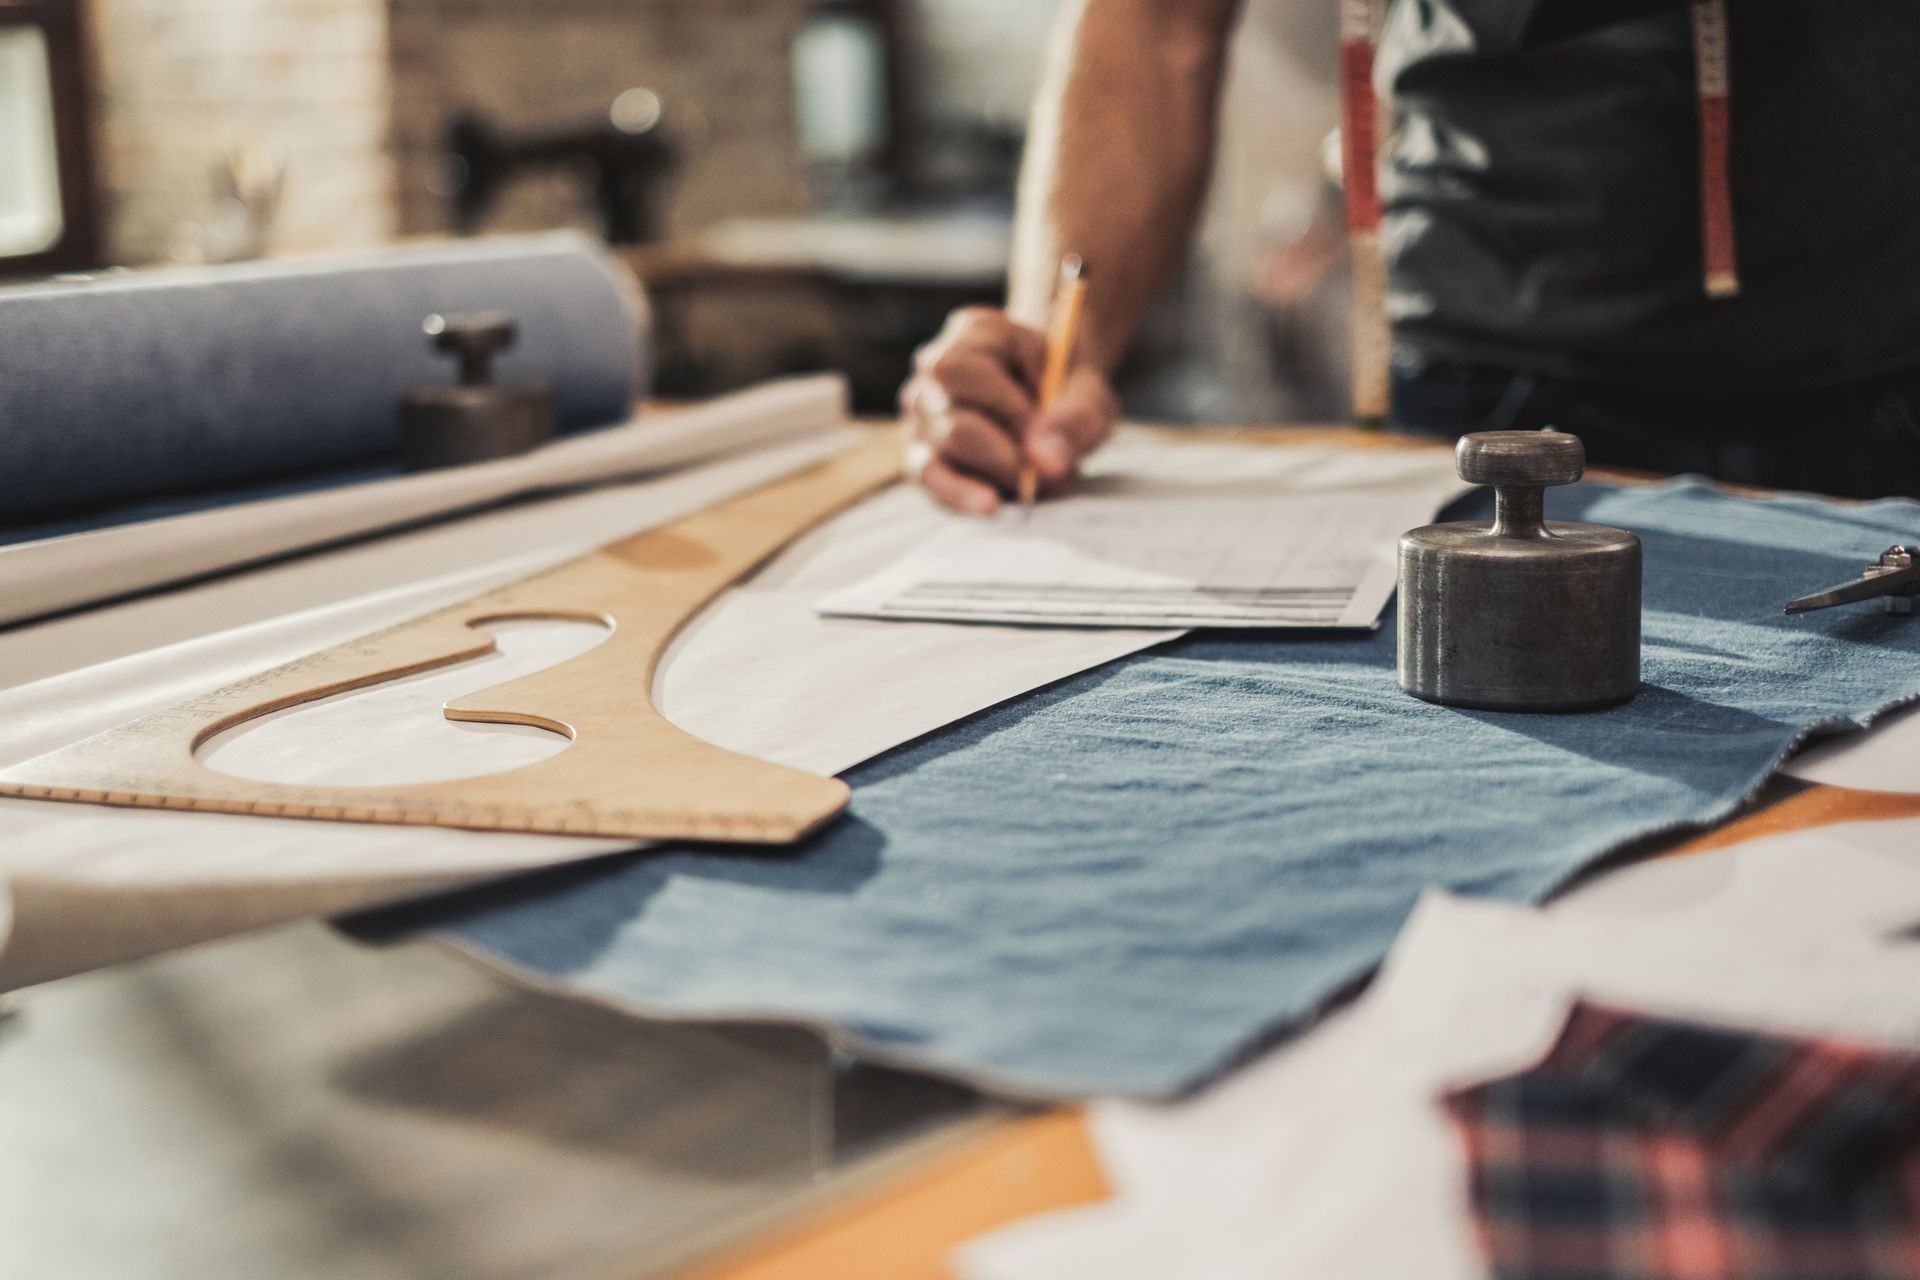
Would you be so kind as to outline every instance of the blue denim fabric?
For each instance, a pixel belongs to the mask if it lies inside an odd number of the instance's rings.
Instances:
[[[541,984],[668,1014],[814,1021],[832,1028],[855,1049],[1029,1093],[1170,1095],[1201,1082],[1370,973],[1425,887],[1522,903],[1542,899],[1597,859],[1643,836],[1718,820],[1754,791],[1807,730],[1845,728],[1920,693],[1920,618],[1892,618],[1869,606],[1784,618],[1785,599],[1850,577],[1891,542],[1920,536],[1920,503],[1844,507],[1809,499],[1749,502],[1685,480],[1640,490],[1583,486],[1550,494],[1550,515],[1618,524],[1640,533],[1647,549],[1644,690],[1623,709],[1579,715],[1503,714],[1428,706],[1396,688],[1393,626],[1362,636],[1200,635],[1083,674],[968,719],[851,771],[852,812],[807,845],[784,851],[681,847],[616,857],[367,917],[354,927],[371,935],[438,936]]]
[[[44,524],[69,531],[77,514],[94,527],[119,522],[111,507],[165,495],[185,495],[184,510],[258,494],[254,487],[364,469],[397,454],[397,399],[406,389],[455,380],[453,359],[432,350],[420,324],[434,312],[505,310],[520,322],[519,342],[498,361],[501,380],[540,378],[553,384],[561,429],[601,425],[624,417],[642,383],[629,287],[616,262],[581,236],[562,235],[474,241],[282,262],[161,271],[0,289],[0,527]]]

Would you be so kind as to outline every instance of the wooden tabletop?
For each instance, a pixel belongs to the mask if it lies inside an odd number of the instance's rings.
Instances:
[[[769,1229],[760,1238],[674,1274],[677,1280],[948,1280],[947,1258],[956,1246],[992,1229],[1044,1211],[1100,1201],[1110,1194],[1080,1108],[1070,1107],[996,1122],[897,1171],[877,1186],[863,1187]],[[1634,851],[1650,858],[1704,854],[1761,837],[1851,821],[1920,817],[1920,795],[1867,792],[1774,778],[1744,810],[1710,832],[1649,842]],[[1203,428],[1181,433],[1189,438],[1284,443],[1332,443],[1371,450],[1443,447],[1410,437],[1329,427],[1289,428]],[[1594,476],[1633,484],[1655,478],[1639,473],[1595,470]]]
[[[1011,225],[1006,217],[965,213],[933,213],[848,217],[737,218],[664,243],[622,248],[622,257],[645,285],[652,289],[716,285],[753,286],[813,280],[873,286],[954,288],[998,290],[1007,276]]]

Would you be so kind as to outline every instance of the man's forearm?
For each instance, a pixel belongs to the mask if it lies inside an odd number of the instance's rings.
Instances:
[[[1076,0],[1068,6],[1054,44],[1047,81],[1036,106],[1022,178],[1008,308],[1015,318],[1034,326],[1043,324],[1059,258],[1066,252],[1081,254],[1093,276],[1081,356],[1111,371],[1148,304],[1185,255],[1210,172],[1227,43],[1240,0]]]

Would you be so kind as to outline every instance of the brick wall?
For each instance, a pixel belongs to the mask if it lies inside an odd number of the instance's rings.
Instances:
[[[391,162],[386,149],[388,98],[385,0],[91,0],[97,67],[96,114],[109,260],[134,263],[195,254],[199,245],[188,224],[206,220],[214,205],[210,173],[224,149],[245,145],[261,146],[284,160],[288,175],[271,249],[286,251],[341,247],[375,242],[390,235],[394,225]]]
[[[445,229],[447,204],[433,189],[444,124],[459,108],[474,107],[506,129],[567,125],[604,118],[611,100],[624,89],[643,85],[661,94],[670,127],[686,142],[667,221],[674,230],[732,215],[777,214],[799,209],[803,192],[795,160],[787,48],[807,0],[391,0],[389,19],[393,73],[393,140],[399,178],[399,225],[407,233]],[[559,179],[522,181],[488,219],[490,230],[549,226],[583,219],[579,184]]]
[[[129,264],[195,254],[214,201],[211,172],[224,150],[256,145],[286,160],[289,176],[270,249],[288,251],[343,247],[448,228],[447,201],[433,190],[446,121],[462,107],[476,107],[506,128],[564,125],[601,118],[619,91],[640,84],[660,92],[687,153],[670,205],[670,225],[686,228],[729,215],[787,213],[802,206],[803,188],[794,155],[788,44],[808,0],[92,0],[98,67],[97,118],[109,257]],[[554,176],[515,184],[488,223],[490,230],[590,223],[579,183]]]

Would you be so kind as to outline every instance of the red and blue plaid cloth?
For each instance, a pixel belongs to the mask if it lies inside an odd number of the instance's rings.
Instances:
[[[1890,1280],[1920,1275],[1920,1056],[1818,1040],[1783,1039],[1642,1017],[1585,1004],[1577,1006],[1548,1058],[1528,1071],[1449,1095],[1445,1102],[1466,1144],[1474,1222],[1493,1277],[1504,1280]]]

